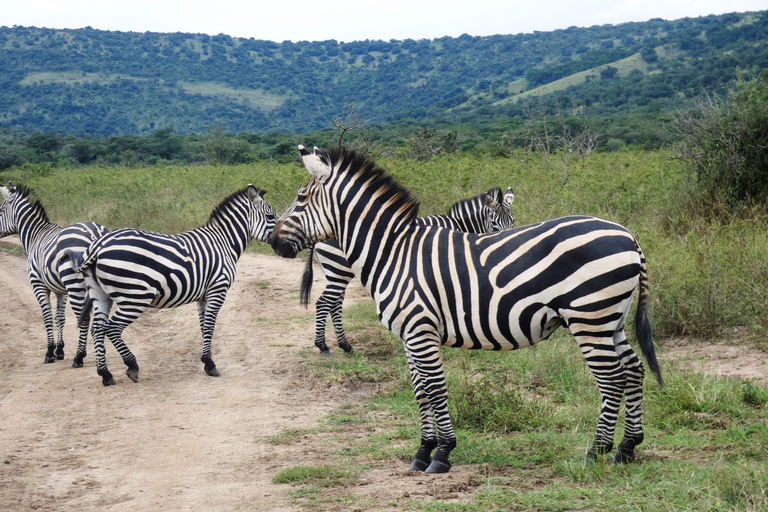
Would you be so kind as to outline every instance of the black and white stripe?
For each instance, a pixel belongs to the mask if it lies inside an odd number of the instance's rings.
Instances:
[[[101,225],[89,222],[74,224],[63,228],[50,222],[41,203],[30,198],[31,191],[23,185],[15,186],[10,181],[8,187],[0,186],[0,191],[4,199],[0,207],[0,238],[12,234],[18,234],[27,256],[27,267],[34,294],[41,307],[47,335],[47,349],[44,362],[51,363],[64,358],[63,328],[65,321],[65,309],[68,295],[72,309],[79,317],[87,294],[83,276],[74,270],[70,261],[63,257],[66,250],[82,253],[93,241],[108,231]],[[86,353],[88,326],[86,322],[80,329],[77,351],[73,361],[73,367],[81,367]],[[54,335],[54,321],[50,297],[51,292],[56,296],[55,328],[58,334]]]
[[[410,469],[443,472],[450,470],[449,455],[456,442],[447,406],[447,393],[441,355],[441,345],[471,349],[512,350],[532,345],[550,336],[559,326],[566,326],[574,336],[598,385],[603,400],[590,458],[612,450],[615,427],[622,398],[626,400],[624,437],[613,459],[620,463],[634,460],[634,447],[643,441],[642,414],[644,366],[627,341],[623,328],[637,289],[640,293],[635,320],[638,341],[647,362],[661,385],[661,378],[647,317],[648,281],[645,257],[633,234],[619,224],[590,216],[570,216],[482,236],[415,224],[419,206],[409,193],[365,157],[339,149],[311,153],[301,148],[302,157],[313,178],[299,193],[291,208],[279,219],[270,241],[277,255],[292,257],[309,244],[332,238],[338,240],[349,263],[375,301],[380,322],[403,340],[422,423],[421,445]]]
[[[147,308],[173,308],[196,301],[203,340],[202,361],[209,376],[219,375],[211,356],[211,341],[217,316],[235,276],[237,262],[251,239],[266,241],[274,226],[278,215],[263,197],[265,192],[251,185],[225,198],[212,213],[205,226],[177,235],[171,235],[126,228],[112,231],[91,245],[83,256],[73,258],[85,277],[94,311],[93,335],[97,361],[97,370],[105,386],[116,383],[105,363],[104,335],[108,336],[128,367],[127,376],[137,382],[139,369],[135,357],[122,340],[122,332]],[[110,319],[109,314],[113,302],[117,307]]]
[[[326,278],[326,287],[316,302],[315,312],[316,318],[315,345],[320,351],[321,355],[330,356],[330,351],[326,343],[326,319],[330,314],[339,347],[349,354],[353,349],[344,332],[342,320],[342,307],[347,287],[355,276],[338,243],[334,240],[315,244],[310,250],[302,279],[300,296],[302,305],[306,308],[311,290],[313,275],[313,256]],[[510,186],[504,194],[500,188],[494,188],[477,196],[457,202],[450,207],[446,215],[436,215],[416,218],[417,224],[437,226],[470,233],[488,233],[512,228],[514,224],[514,216],[510,209],[514,199],[514,192]]]

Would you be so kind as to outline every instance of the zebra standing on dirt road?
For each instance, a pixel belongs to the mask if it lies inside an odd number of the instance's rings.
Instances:
[[[83,252],[91,242],[106,233],[107,229],[98,224],[89,222],[74,224],[63,228],[50,222],[41,202],[30,199],[31,192],[27,187],[9,182],[8,187],[0,186],[0,192],[4,199],[0,207],[0,238],[17,233],[27,256],[27,267],[34,294],[41,308],[47,335],[47,349],[44,362],[51,363],[64,358],[63,330],[67,297],[76,316],[80,316],[86,298],[86,289],[83,276],[76,271],[69,260],[63,257],[66,251]],[[88,328],[87,321],[79,330],[78,348],[72,366],[82,368],[86,350]],[[58,336],[54,336],[54,321],[50,297],[52,292],[56,297],[55,325]]]
[[[330,313],[339,348],[350,354],[353,350],[345,335],[342,320],[342,307],[347,287],[355,276],[338,243],[334,240],[318,243],[310,248],[301,284],[300,298],[302,306],[307,307],[312,285],[313,273],[313,256],[317,261],[327,280],[326,287],[316,302],[316,321],[315,344],[323,356],[331,356],[325,337],[327,317]],[[416,218],[416,222],[423,225],[433,225],[470,233],[488,233],[513,228],[515,219],[511,211],[514,195],[513,189],[509,186],[503,196],[500,188],[494,188],[477,196],[459,201],[450,207],[446,215],[436,215]]]
[[[139,370],[135,357],[122,340],[122,332],[147,308],[173,308],[196,301],[203,340],[202,362],[206,373],[211,376],[220,375],[211,357],[211,342],[217,316],[235,276],[237,262],[252,239],[266,241],[274,226],[277,216],[273,208],[263,197],[265,191],[249,185],[224,199],[213,211],[205,226],[180,234],[169,235],[128,228],[114,230],[91,245],[83,255],[72,254],[76,267],[84,274],[90,297],[87,309],[94,308],[93,333],[98,372],[105,387],[116,383],[106,364],[104,336],[108,336],[126,364],[128,377],[137,383]],[[113,301],[116,305],[116,312],[108,318]]]
[[[662,382],[647,316],[648,282],[646,259],[635,237],[624,226],[591,216],[569,216],[487,235],[474,235],[415,223],[419,206],[408,191],[362,155],[341,149],[307,151],[300,146],[302,158],[313,179],[300,189],[294,202],[278,221],[269,241],[279,256],[292,257],[310,244],[332,238],[338,240],[351,266],[374,299],[381,323],[403,340],[422,425],[421,443],[410,469],[438,473],[450,471],[449,454],[457,445],[447,406],[447,393],[441,354],[441,345],[472,349],[512,350],[529,346],[549,337],[559,326],[566,326],[575,338],[598,385],[602,399],[595,439],[587,454],[590,461],[612,450],[615,427],[622,398],[626,399],[624,436],[613,459],[626,464],[635,459],[635,447],[643,441],[642,413],[644,366],[625,338],[624,325],[636,292],[640,289],[634,327],[643,355],[661,386]]]

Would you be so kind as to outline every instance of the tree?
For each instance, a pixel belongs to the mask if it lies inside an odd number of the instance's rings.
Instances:
[[[361,129],[365,127],[367,123],[367,121],[361,119],[356,112],[354,103],[345,105],[346,113],[345,117],[333,117],[332,125],[340,131],[337,144],[340,148],[345,133],[352,130]]]

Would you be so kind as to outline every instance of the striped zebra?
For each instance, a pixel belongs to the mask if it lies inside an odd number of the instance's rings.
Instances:
[[[75,315],[80,316],[86,297],[86,288],[82,275],[75,271],[70,261],[63,257],[66,251],[83,252],[91,242],[108,231],[102,226],[91,222],[79,223],[64,227],[51,223],[41,203],[31,199],[31,191],[23,185],[15,186],[10,181],[8,187],[0,186],[0,192],[4,198],[0,208],[0,238],[17,233],[27,256],[27,267],[34,294],[41,308],[47,336],[47,349],[44,362],[51,363],[64,358],[63,328],[65,323],[65,310],[68,296]],[[86,351],[88,327],[87,322],[79,330],[78,346],[72,367],[82,367]],[[55,327],[57,332],[54,336],[54,318],[51,305],[51,292],[56,298]]]
[[[278,256],[295,257],[299,250],[315,242],[332,238],[338,240],[350,265],[374,298],[381,323],[403,340],[419,411],[423,435],[410,469],[438,473],[450,470],[449,454],[457,445],[447,406],[447,393],[440,346],[493,350],[512,350],[529,346],[548,337],[561,325],[572,332],[598,385],[602,400],[594,442],[588,452],[588,461],[613,449],[614,432],[622,398],[626,399],[624,436],[613,459],[626,464],[635,459],[634,447],[643,441],[642,409],[644,366],[625,338],[624,326],[635,294],[639,288],[639,299],[635,319],[637,337],[648,365],[662,385],[648,318],[648,278],[645,257],[635,237],[625,228],[615,223],[590,216],[569,216],[492,234],[474,235],[415,223],[419,206],[409,192],[362,155],[339,149],[307,151],[300,146],[302,160],[313,177],[299,192],[293,204],[278,221],[269,241]]]
[[[105,387],[116,382],[106,366],[104,336],[108,336],[128,368],[126,373],[131,380],[138,382],[139,368],[135,357],[122,340],[122,332],[148,308],[173,308],[196,301],[203,340],[202,360],[206,374],[213,376],[220,375],[211,357],[211,341],[217,316],[235,276],[237,262],[252,239],[266,241],[277,220],[276,212],[263,197],[265,191],[249,185],[224,199],[213,211],[205,226],[177,235],[163,234],[128,228],[114,230],[92,244],[85,253],[72,255],[75,265],[85,276],[90,298],[86,309],[94,308],[93,333],[98,372]],[[114,314],[108,317],[113,303],[117,304]]]
[[[320,266],[327,280],[326,288],[316,302],[316,323],[315,344],[323,356],[331,356],[325,337],[327,316],[330,314],[336,335],[338,346],[348,354],[354,350],[345,335],[342,322],[342,307],[347,286],[355,276],[336,240],[316,243],[310,250],[301,284],[300,298],[302,306],[307,307],[312,285],[313,273],[313,255]],[[423,225],[433,225],[471,233],[488,233],[513,228],[515,219],[511,211],[514,195],[513,189],[509,186],[505,194],[498,188],[494,188],[477,196],[457,202],[450,207],[446,215],[436,215],[416,218],[416,222]]]

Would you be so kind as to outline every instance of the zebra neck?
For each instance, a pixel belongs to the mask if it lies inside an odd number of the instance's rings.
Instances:
[[[218,218],[212,218],[204,227],[213,232],[221,239],[223,239],[225,243],[232,251],[235,255],[237,260],[242,255],[251,239],[250,234],[245,225],[237,222],[225,222]]]
[[[58,226],[49,222],[48,222],[41,218],[32,218],[30,219],[26,219],[20,223],[17,224],[18,227],[17,232],[23,247],[27,253],[43,238],[45,234],[59,227]]]

